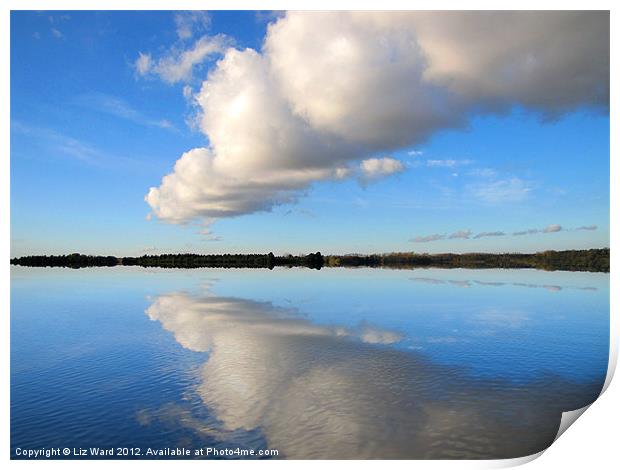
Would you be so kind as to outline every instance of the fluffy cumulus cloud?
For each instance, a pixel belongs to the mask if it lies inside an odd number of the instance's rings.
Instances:
[[[201,129],[209,137],[210,147],[198,148],[187,152],[178,160],[172,173],[164,177],[159,187],[150,189],[146,199],[158,217],[170,222],[182,222],[198,217],[208,219],[235,216],[269,209],[275,205],[293,201],[299,190],[318,180],[341,178],[347,171],[346,162],[353,151],[351,145],[315,133],[304,120],[292,114],[284,99],[280,97],[272,79],[264,56],[250,49],[242,51],[230,48],[194,98],[203,110],[198,123]]]
[[[465,125],[473,113],[502,111],[516,104],[553,116],[580,106],[609,107],[609,24],[606,12],[395,12],[290,12],[270,25],[261,51],[234,49],[224,36],[205,36],[185,48],[175,49],[157,61],[145,53],[138,57],[135,69],[141,74],[156,74],[171,83],[188,79],[198,64],[218,53],[221,57],[193,98],[199,107],[199,128],[208,138],[209,146],[187,151],[158,187],[151,188],[146,198],[155,216],[175,224],[197,218],[209,220],[271,209],[274,205],[292,201],[314,182],[356,175],[385,176],[405,169],[400,161],[376,155],[422,142],[436,131]],[[478,196],[490,202],[513,201],[525,198],[530,188],[519,180],[508,180],[491,187],[473,188]],[[190,35],[180,28],[180,38]]]

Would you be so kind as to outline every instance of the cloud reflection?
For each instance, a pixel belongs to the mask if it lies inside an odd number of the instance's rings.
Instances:
[[[199,420],[183,417],[182,422],[216,439],[234,432],[260,430],[269,448],[278,449],[283,457],[300,459],[313,458],[503,458],[527,455],[542,450],[552,442],[558,428],[561,410],[578,408],[593,400],[600,389],[600,383],[582,387],[550,377],[526,386],[470,379],[462,369],[434,364],[418,353],[398,350],[388,345],[402,340],[401,334],[364,324],[356,328],[317,325],[299,316],[295,310],[275,307],[271,304],[229,297],[197,297],[176,293],[157,297],[146,312],[150,319],[161,323],[184,348],[210,353],[202,369],[198,394],[214,418],[208,426],[201,426]]]
[[[429,284],[451,284],[458,287],[463,287],[468,288],[475,284],[482,286],[500,287],[509,284],[505,282],[495,282],[475,280],[447,280],[434,278],[420,277],[410,278],[414,281]],[[565,289],[574,289],[588,291],[597,291],[597,287],[587,287],[565,286],[517,282],[510,283],[510,285],[515,287],[538,288],[543,288],[551,292],[559,292]]]

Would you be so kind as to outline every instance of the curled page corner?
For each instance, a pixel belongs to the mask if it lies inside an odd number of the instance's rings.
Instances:
[[[591,405],[591,403],[579,409],[563,412],[562,415],[558,431],[551,446]],[[493,464],[493,468],[508,468],[520,466],[530,462],[541,456],[548,448],[541,451],[530,455],[516,458],[494,461]]]
[[[560,425],[557,433],[554,439],[554,442],[592,405],[592,404],[592,403],[579,409],[563,412],[562,415]],[[599,397],[606,391],[614,376],[617,363],[618,349],[618,345],[612,340],[610,347],[610,352],[608,365],[608,369],[605,381],[600,393]]]
[[[611,324],[612,332],[610,346],[610,351],[608,365],[608,369],[605,381],[602,389],[599,396],[605,392],[609,386],[614,376],[618,358],[618,341],[613,334],[614,328],[614,323],[612,320]]]
[[[559,438],[594,402],[575,410],[566,411],[562,413],[560,424],[556,435],[552,444],[556,442]],[[541,451],[527,456],[493,462],[497,464],[492,468],[505,468],[521,466],[534,460],[541,456],[547,449]],[[606,391],[614,375],[617,362],[617,350],[611,349],[608,370],[605,382],[601,391],[599,397]]]
[[[584,412],[592,405],[590,404],[579,409],[563,412],[562,415],[560,425],[557,433],[554,439],[554,443]]]
[[[563,412],[562,415],[558,431],[551,446],[591,405],[591,404],[579,409]],[[541,456],[548,448],[548,447],[541,451],[533,454],[521,457],[502,460],[493,461],[492,468],[508,468],[520,466],[530,462]]]
[[[546,450],[545,449],[536,453],[521,457],[499,460],[493,461],[493,465],[492,468],[510,468],[520,466],[528,463],[536,459],[542,455]]]

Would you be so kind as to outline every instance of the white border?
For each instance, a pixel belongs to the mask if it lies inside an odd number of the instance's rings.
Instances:
[[[477,0],[465,2],[443,0],[410,2],[390,0],[374,1],[317,0],[313,1],[251,0],[242,1],[156,0],[92,1],[87,4],[74,0],[4,0],[0,30],[2,35],[1,59],[4,66],[1,78],[3,155],[2,161],[0,210],[3,215],[2,252],[4,261],[1,269],[2,335],[2,375],[4,379],[2,389],[2,455],[6,461],[10,459],[9,408],[9,319],[10,271],[8,262],[10,255],[10,176],[9,165],[10,145],[9,141],[10,109],[9,57],[10,51],[10,10],[94,10],[143,10],[216,9],[280,10],[285,9],[311,10],[334,9],[382,10],[427,9],[437,10],[442,9],[530,9],[534,10],[553,9],[588,9],[611,10],[611,155],[620,156],[617,137],[620,133],[615,117],[618,94],[614,87],[618,64],[616,57],[618,40],[616,14],[611,1],[580,1],[568,0],[561,2],[542,0],[503,1],[500,5],[497,1]],[[610,384],[618,353],[618,312],[620,291],[614,269],[612,267],[611,284],[611,336],[610,368],[606,383],[607,391],[580,417],[578,426],[573,426],[539,458],[530,463],[528,468],[556,468],[581,469],[586,466],[608,468],[610,463],[618,460],[615,416],[620,416],[620,387],[616,380]],[[368,468],[388,465],[395,468],[456,468],[498,468],[525,463],[533,458],[504,461],[321,461],[318,465]],[[291,461],[243,461],[233,462],[213,461],[199,463],[176,460],[172,463],[175,467],[190,465],[225,466],[229,468],[291,465]],[[613,183],[618,174],[618,165],[615,159],[610,161],[611,214],[618,214],[620,191]],[[618,256],[615,251],[619,234],[617,217],[610,217],[611,265],[618,266]],[[47,468],[84,467],[84,461],[36,461]],[[170,465],[170,461],[137,461],[133,463],[150,469]],[[111,465],[110,461],[89,461],[86,466],[104,468]],[[295,466],[309,468],[317,466],[317,461],[295,461]],[[34,461],[10,461],[11,466],[20,467]],[[130,462],[113,462],[114,466],[125,466]]]

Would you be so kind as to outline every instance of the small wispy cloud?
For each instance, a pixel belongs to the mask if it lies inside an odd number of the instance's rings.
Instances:
[[[50,129],[36,127],[27,125],[19,121],[13,121],[11,124],[11,130],[30,137],[36,140],[45,140],[50,148],[54,149],[65,155],[72,157],[87,163],[98,163],[107,158],[106,154],[89,144],[74,138],[62,134]]]
[[[65,39],[65,35],[59,28],[59,24],[70,19],[70,15],[66,15],[54,15],[48,16],[48,20],[50,24],[50,32],[53,37],[60,40]]]
[[[538,229],[528,229],[526,230],[519,231],[513,232],[513,234],[511,235],[516,236],[531,235],[533,234],[540,233],[540,230]]]
[[[558,224],[551,224],[541,229],[531,229],[513,232],[512,235],[517,236],[529,235],[538,234],[546,234],[562,232],[574,230],[575,231],[591,231],[599,229],[597,225],[581,226],[574,229],[566,228]]]
[[[530,229],[518,231],[513,232],[512,236],[520,236],[537,234],[542,233],[554,233],[559,232],[564,230],[562,226],[557,224],[551,224],[541,229]]]
[[[138,58],[135,60],[134,65],[138,74],[143,76],[149,73],[153,67],[153,62],[152,58],[150,54],[146,53],[138,52]]]
[[[182,90],[182,93],[185,99],[189,101],[192,99],[193,95],[193,90],[191,86],[187,85],[185,85]]]
[[[442,160],[426,160],[426,167],[430,167],[456,168],[455,167],[468,165],[472,163],[472,160],[463,160],[447,159]]]
[[[270,10],[266,11],[260,10],[255,12],[255,20],[260,23],[269,23],[279,19],[285,16],[286,12],[279,10]]]
[[[58,23],[64,21],[69,21],[71,18],[71,16],[67,14],[62,14],[60,15],[52,15],[48,16],[48,19],[50,23]]]
[[[422,156],[424,152],[420,150],[411,150],[407,152],[407,156],[408,155],[412,157],[417,157]]]
[[[183,11],[181,12],[177,12],[174,16],[174,20],[178,37],[183,40],[189,39],[194,36],[195,33],[199,33],[202,31],[208,30],[211,24],[211,17],[208,11]]]
[[[218,242],[223,240],[224,239],[220,236],[216,235],[208,228],[204,228],[198,232],[202,237],[202,241],[207,242]]]
[[[362,173],[363,179],[372,180],[388,176],[397,173],[399,173],[405,170],[404,164],[400,161],[390,157],[382,157],[378,158],[370,158],[362,161],[359,166]]]
[[[65,37],[64,35],[59,29],[51,27],[50,31],[52,35],[53,36],[58,39],[64,39]]]
[[[505,232],[501,231],[492,231],[490,232],[481,232],[476,235],[472,238],[477,239],[478,239],[486,237],[495,237],[506,236]]]
[[[312,211],[304,209],[288,209],[281,215],[285,216],[289,216],[295,214],[299,214],[309,218],[314,219],[318,218],[317,214]]]
[[[81,96],[76,99],[77,104],[88,108],[120,118],[142,125],[152,127],[156,127],[169,130],[176,130],[173,124],[166,119],[153,119],[146,116],[137,110],[124,100],[118,97],[102,93],[90,93]]]
[[[454,285],[458,287],[465,288],[471,288],[472,286],[471,282],[467,280],[449,280],[448,283]]]
[[[143,77],[152,76],[157,76],[164,81],[171,84],[190,81],[193,77],[194,69],[210,57],[223,54],[233,43],[232,39],[225,35],[219,34],[214,36],[204,35],[189,46],[184,43],[173,46],[159,59],[155,59],[148,53],[139,52],[138,56],[134,63],[134,67],[138,75]]]
[[[76,139],[68,137],[60,137],[56,140],[59,140],[57,149],[66,154],[87,162],[94,163],[105,157],[103,153],[95,148]]]
[[[481,232],[472,237],[472,231],[468,229],[466,230],[459,230],[454,232],[448,236],[436,234],[425,236],[420,236],[410,240],[412,242],[427,242],[445,239],[478,239],[486,237],[494,237],[507,236],[506,232],[498,230]],[[550,224],[543,228],[539,229],[529,229],[512,232],[512,236],[519,236],[539,234],[548,234],[561,232],[569,230],[558,224]],[[582,226],[573,229],[577,231],[584,230],[597,230],[598,226],[594,225]]]
[[[489,168],[475,168],[468,171],[467,174],[470,176],[481,178],[495,178],[497,175],[497,171],[493,169]]]
[[[409,240],[410,242],[417,243],[425,243],[435,241],[442,240],[446,238],[446,234],[432,234],[434,235],[422,236],[418,236]]]
[[[467,229],[469,230],[463,230],[457,231],[451,234],[448,238],[451,239],[468,239],[470,238],[472,234],[471,230]]]
[[[151,166],[138,159],[109,153],[90,143],[64,134],[52,129],[34,126],[22,122],[14,119],[11,123],[11,132],[19,133],[28,137],[31,143],[45,149],[45,156],[56,154],[72,158],[82,163],[99,167],[130,169],[137,170],[143,172]]]
[[[473,196],[485,202],[495,204],[507,202],[520,202],[524,200],[528,197],[532,190],[531,186],[525,181],[519,178],[514,178],[499,180],[471,185],[468,187]]]
[[[447,281],[440,279],[431,278],[419,277],[411,278],[411,280],[418,282],[420,282],[430,284],[445,284],[448,282]]]

